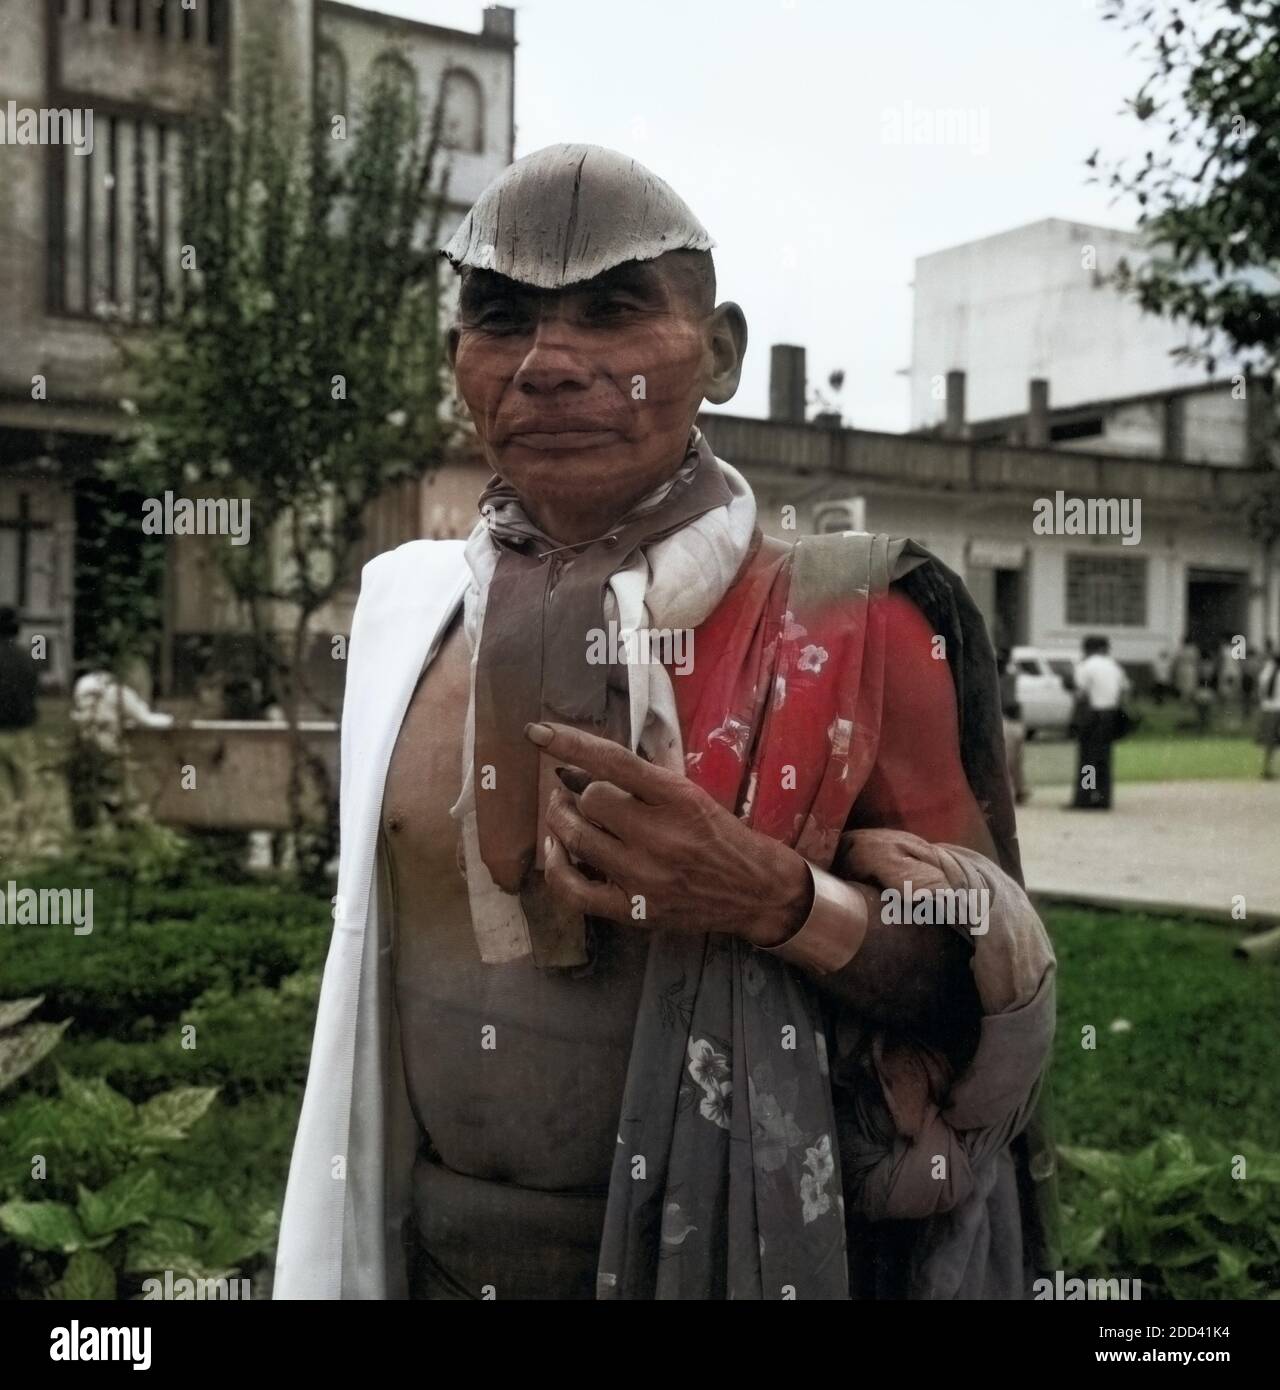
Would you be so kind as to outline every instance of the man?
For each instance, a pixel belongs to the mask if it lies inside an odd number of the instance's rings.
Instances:
[[[29,651],[24,650],[18,645],[19,625],[17,613],[12,607],[4,606],[0,608],[0,729],[19,729],[29,727],[36,722],[37,712],[36,700],[38,684],[37,669]]]
[[[594,146],[553,146],[514,164],[482,196],[444,252],[462,278],[449,349],[457,385],[494,473],[468,542],[414,542],[367,565],[352,633],[343,724],[342,847],[334,933],[282,1224],[276,1297],[565,1298],[1020,1297],[1038,1260],[1052,1159],[1032,1115],[1053,1029],[1053,953],[1021,889],[1000,736],[994,662],[975,609],[953,577],[913,545],[865,535],[808,538],[792,548],[762,536],[751,490],[694,427],[699,407],[734,395],[747,336],[741,309],[716,301],[709,235],[674,191],[633,161]]]
[[[1078,747],[1077,775],[1072,809],[1112,809],[1112,745],[1124,732],[1124,698],[1131,684],[1122,667],[1109,654],[1109,639],[1099,635],[1086,637],[1083,644],[1083,659],[1076,667],[1077,712],[1076,716]]]
[[[1020,702],[1017,696],[1017,674],[1009,647],[1003,645],[996,654],[999,674],[999,695],[1001,707],[1004,749],[1015,804],[1024,804],[1029,800],[1030,792],[1025,778],[1024,761],[1026,731]]]
[[[1152,664],[1153,677],[1152,692],[1156,705],[1163,705],[1165,699],[1176,692],[1173,682],[1174,658],[1166,647],[1160,650]]]
[[[103,821],[117,818],[127,810],[122,801],[122,767],[124,734],[127,727],[168,728],[175,722],[170,714],[152,710],[142,695],[107,670],[87,670],[77,678],[72,693],[71,717],[74,735],[66,769],[72,822],[78,831],[89,831]]]
[[[1268,780],[1273,778],[1272,764],[1276,747],[1280,745],[1280,659],[1268,639],[1265,660],[1258,684],[1259,712],[1258,721],[1258,739],[1263,749],[1262,778]]]

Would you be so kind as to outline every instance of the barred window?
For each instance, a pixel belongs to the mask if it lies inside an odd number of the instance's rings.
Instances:
[[[58,214],[51,243],[58,271],[52,284],[53,308],[65,314],[93,316],[110,307],[129,321],[152,320],[158,300],[178,283],[180,246],[181,130],[168,118],[137,118],[100,111],[95,126],[95,144],[89,156],[78,155],[70,144],[60,151]]]
[[[1066,556],[1066,620],[1069,624],[1085,626],[1145,626],[1147,619],[1147,566],[1145,558],[1087,554]]]

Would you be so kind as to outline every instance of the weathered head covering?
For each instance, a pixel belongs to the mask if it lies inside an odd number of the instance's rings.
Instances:
[[[674,250],[708,251],[716,244],[675,190],[637,161],[604,147],[582,144],[558,144],[544,148],[512,164],[484,190],[442,253],[459,271],[464,267],[489,271],[542,289],[554,289],[585,281],[624,262],[650,260]]]

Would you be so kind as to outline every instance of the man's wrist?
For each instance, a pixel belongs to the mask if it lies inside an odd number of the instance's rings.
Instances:
[[[871,921],[879,919],[879,894],[868,886],[843,880],[803,860],[811,881],[811,905],[799,928],[775,944],[757,943],[759,947],[815,974],[830,974],[843,968],[859,952]]]
[[[757,915],[746,924],[742,934],[749,943],[761,949],[769,949],[782,944],[800,929],[809,916],[813,899],[813,882],[807,861],[795,851],[779,846],[783,852],[771,877],[771,891]]]

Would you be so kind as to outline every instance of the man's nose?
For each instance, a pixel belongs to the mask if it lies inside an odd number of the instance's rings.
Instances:
[[[515,375],[513,385],[525,394],[548,394],[560,390],[585,390],[591,385],[592,373],[584,358],[575,346],[571,329],[561,319],[544,317],[539,322],[529,351]]]

